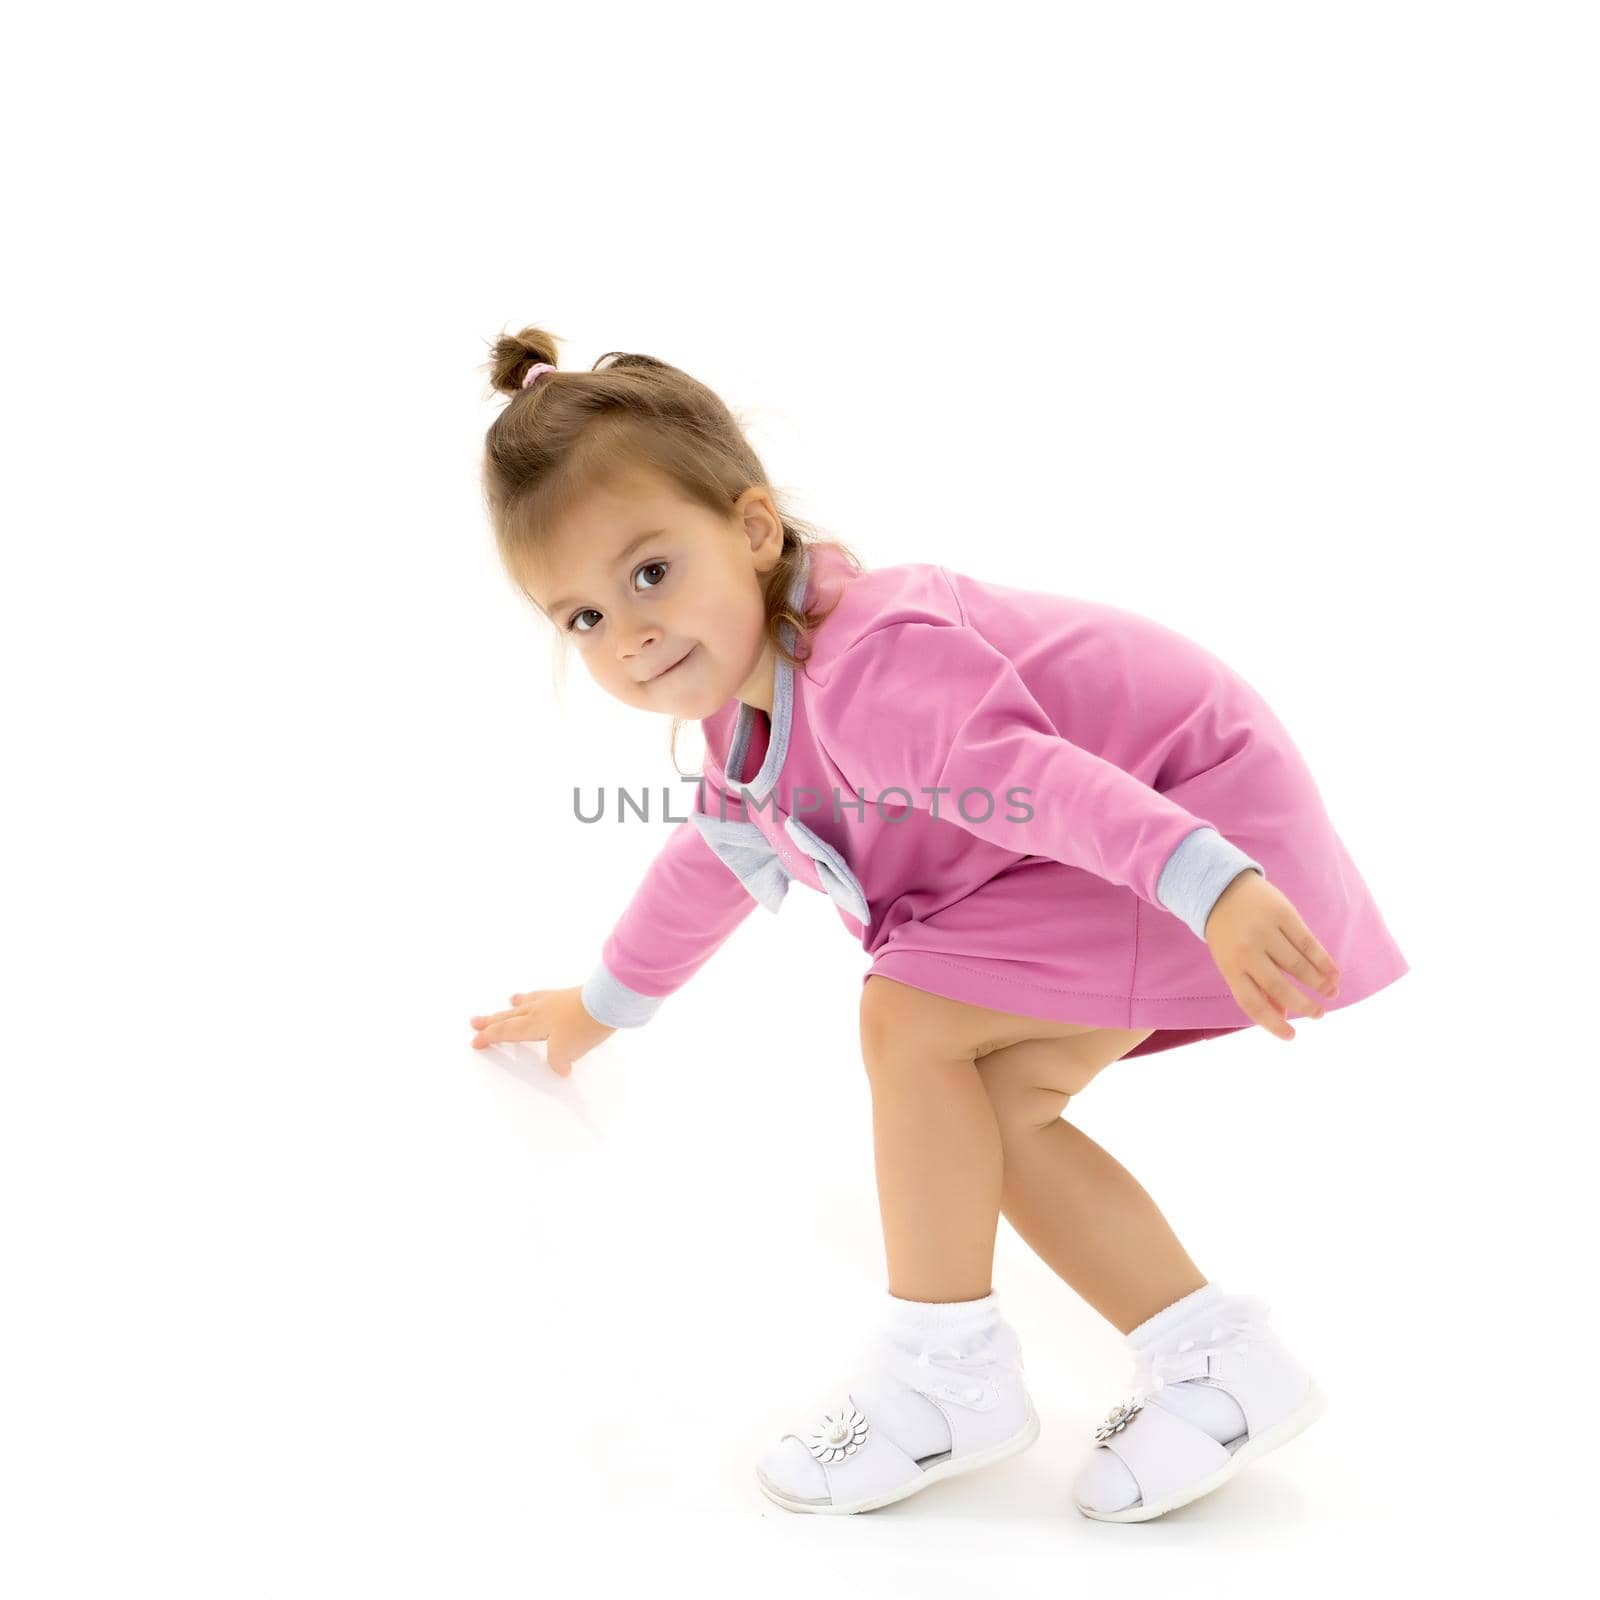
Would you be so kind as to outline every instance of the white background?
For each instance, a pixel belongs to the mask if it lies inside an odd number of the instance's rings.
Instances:
[[[10,26],[5,94],[4,1047],[0,1142],[0,1584],[10,1595],[515,1596],[679,1581],[707,1594],[1166,1593],[1347,1593],[1352,1586],[1538,1578],[1582,1537],[1592,1338],[1593,655],[1596,428],[1595,50],[1586,6],[1340,4],[882,6],[36,8]],[[663,833],[576,823],[573,785],[672,783],[665,724],[603,699],[499,572],[477,487],[490,341],[531,322],[564,336],[563,366],[634,348],[686,366],[734,405],[788,503],[877,565],[914,560],[1131,607],[1186,633],[1236,666],[1285,719],[1413,971],[1285,1044],[1259,1030],[1112,1067],[1071,1113],[1145,1182],[1211,1279],[1263,1297],[1332,1400],[1319,1425],[1209,1498],[1147,1526],[1091,1523],[1066,1498],[1090,1432],[1132,1377],[1119,1337],[1001,1226],[994,1283],[1022,1339],[1044,1432],[1031,1452],[866,1517],[794,1517],[758,1494],[750,1463],[857,1346],[885,1289],[856,1005],[865,958],[821,895],[755,915],[646,1029],[616,1035],[559,1084],[534,1047],[515,1065],[469,1050],[467,1018],[520,989],[579,984]]]

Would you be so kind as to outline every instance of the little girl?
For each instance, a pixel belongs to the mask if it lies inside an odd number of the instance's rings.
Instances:
[[[987,583],[937,564],[870,569],[787,514],[726,405],[683,371],[647,356],[612,353],[588,372],[557,372],[555,338],[533,328],[495,344],[493,385],[512,398],[487,433],[484,487],[503,563],[517,585],[574,645],[600,687],[641,712],[700,721],[708,754],[690,811],[670,832],[581,987],[513,994],[512,1009],[471,1018],[475,1045],[539,1039],[558,1074],[619,1027],[642,1027],[759,905],[776,912],[792,880],[827,894],[870,956],[860,999],[889,1283],[865,1376],[776,1441],[755,1469],[764,1494],[795,1512],[865,1512],[1025,1449],[1039,1432],[1015,1333],[1000,1314],[990,1278],[998,1214],[1121,1334],[1137,1359],[1133,1394],[1099,1425],[1072,1489],[1075,1506],[1090,1518],[1140,1522],[1196,1499],[1309,1425],[1325,1405],[1321,1388],[1267,1325],[1267,1304],[1208,1283],[1136,1180],[1060,1112],[1109,1063],[1257,1025],[1287,1041],[1290,1015],[1317,1018],[1374,994],[1408,970],[1286,730],[1259,695],[1215,656],[1160,624],[1105,604]]]

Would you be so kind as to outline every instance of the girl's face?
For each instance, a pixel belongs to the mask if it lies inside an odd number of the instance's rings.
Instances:
[[[762,580],[782,554],[782,527],[766,489],[749,488],[725,518],[684,497],[672,482],[652,470],[639,470],[612,488],[594,491],[576,505],[527,559],[526,591],[578,652],[595,683],[630,707],[698,720],[711,715],[733,695],[770,712],[776,657],[766,640]]]

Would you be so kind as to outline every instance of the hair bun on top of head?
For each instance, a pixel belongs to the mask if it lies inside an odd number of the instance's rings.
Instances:
[[[517,333],[502,333],[493,343],[489,364],[491,386],[502,394],[514,396],[541,374],[540,368],[556,369],[560,341],[554,334],[536,325],[522,327]]]

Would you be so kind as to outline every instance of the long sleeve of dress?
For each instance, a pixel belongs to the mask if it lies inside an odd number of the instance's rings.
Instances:
[[[614,1027],[639,1027],[650,1020],[665,998],[687,982],[759,903],[738,876],[717,854],[691,816],[676,822],[603,946],[601,960],[581,988],[582,1005],[596,1020]],[[742,803],[705,779],[692,790],[694,812],[731,821],[743,821]]]
[[[1201,939],[1212,905],[1240,870],[1265,871],[1208,823],[1124,769],[1070,741],[1059,732],[1006,655],[968,625],[908,621],[888,624],[866,633],[841,653],[809,703],[816,734],[841,772],[868,804],[913,805],[1015,853],[1049,857],[1119,884],[1179,917]]]

